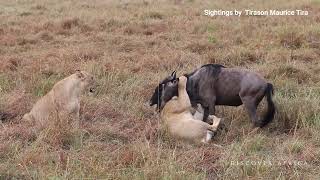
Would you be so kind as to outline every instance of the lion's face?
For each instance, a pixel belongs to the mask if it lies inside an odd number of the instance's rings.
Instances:
[[[93,76],[89,73],[85,71],[77,71],[76,73],[77,77],[80,81],[80,85],[82,92],[94,93],[96,88],[96,81],[95,81]]]

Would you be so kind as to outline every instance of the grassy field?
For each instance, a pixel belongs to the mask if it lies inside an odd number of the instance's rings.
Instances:
[[[320,179],[320,0],[273,0],[269,1],[255,0],[224,1],[177,0],[173,1],[167,0],[150,1],[146,0],[94,0],[90,1],[78,0],[69,1],[57,0],[0,0],[0,117],[2,121],[0,129],[0,179],[218,179]],[[218,63],[230,67],[238,67],[250,69],[260,73],[274,85],[277,111],[274,121],[265,128],[254,131],[247,114],[242,107],[217,107],[217,116],[223,117],[227,128],[220,130],[211,144],[201,146],[188,144],[171,139],[160,128],[161,123],[158,114],[147,104],[158,81],[166,76],[174,70],[180,75],[191,71],[205,63]],[[94,73],[99,86],[94,96],[83,96],[82,101],[80,127],[49,127],[40,132],[34,132],[32,126],[21,122],[21,117],[32,108],[32,104],[51,89],[58,80],[73,73],[78,68]],[[309,16],[272,16],[212,17],[204,16],[203,9],[243,10],[247,8],[260,10],[277,9],[300,9],[309,11]],[[212,144],[220,144],[221,149]]]

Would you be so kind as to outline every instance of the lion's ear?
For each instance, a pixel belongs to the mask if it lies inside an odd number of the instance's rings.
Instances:
[[[77,70],[76,73],[77,77],[81,79],[84,78],[84,74],[79,70]]]

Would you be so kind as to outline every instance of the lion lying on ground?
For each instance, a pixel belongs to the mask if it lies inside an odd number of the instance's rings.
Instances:
[[[56,83],[53,87],[51,91],[44,96],[39,100],[35,104],[30,112],[24,115],[23,120],[35,122],[38,126],[43,127],[49,123],[53,120],[67,121],[70,119],[79,120],[80,100],[80,95],[86,91],[93,92],[95,87],[93,87],[95,82],[93,76],[87,72],[78,70],[77,72],[66,78]]]
[[[169,131],[170,134],[176,137],[181,138],[195,142],[199,142],[206,143],[210,141],[214,133],[217,129],[221,119],[213,116],[213,124],[211,125],[200,120],[193,116],[191,112],[191,103],[188,95],[186,89],[187,78],[184,76],[180,76],[178,84],[178,97],[173,98],[166,103],[161,111],[161,118],[164,122]],[[176,83],[175,81],[171,83]]]

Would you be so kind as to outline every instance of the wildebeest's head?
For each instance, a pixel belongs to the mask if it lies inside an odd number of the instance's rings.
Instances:
[[[157,107],[160,111],[162,109],[166,102],[168,102],[173,96],[177,96],[178,94],[178,80],[176,77],[176,71],[173,71],[171,75],[167,77],[162,81],[160,83],[155,89],[155,90],[150,101],[150,106],[157,105]]]

